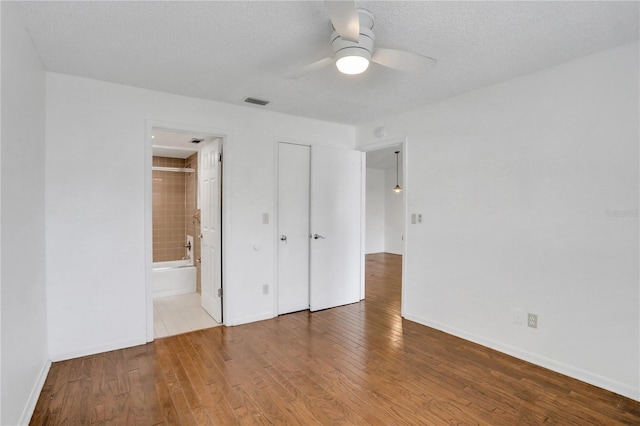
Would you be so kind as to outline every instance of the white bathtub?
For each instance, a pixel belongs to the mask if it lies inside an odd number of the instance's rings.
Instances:
[[[190,260],[177,260],[179,261],[159,262],[154,262],[152,275],[153,289],[153,298],[164,297],[192,293],[196,292],[196,268],[191,264]]]

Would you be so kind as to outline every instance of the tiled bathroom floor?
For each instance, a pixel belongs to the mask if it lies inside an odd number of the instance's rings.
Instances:
[[[202,329],[215,327],[220,325],[200,307],[200,295],[197,293],[183,295],[158,298],[153,299],[154,311],[154,337],[157,338],[165,337]]]

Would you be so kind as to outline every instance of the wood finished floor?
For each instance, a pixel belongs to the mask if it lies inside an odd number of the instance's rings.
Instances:
[[[584,425],[640,424],[640,403],[400,318],[400,256],[380,254],[367,256],[367,301],[315,313],[299,312],[256,323],[233,327],[218,327],[160,339],[151,344],[55,363],[51,368],[31,421],[32,425],[136,424],[140,425],[171,424],[193,425],[200,424],[372,424],[410,424],[433,425],[456,424],[514,425],[533,424]]]

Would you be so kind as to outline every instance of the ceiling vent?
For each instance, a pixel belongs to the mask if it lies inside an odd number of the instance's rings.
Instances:
[[[193,138],[190,143],[197,144],[201,143],[204,139]]]
[[[270,101],[263,100],[255,98],[249,97],[247,97],[244,101],[248,103],[250,103],[262,106],[268,105]]]

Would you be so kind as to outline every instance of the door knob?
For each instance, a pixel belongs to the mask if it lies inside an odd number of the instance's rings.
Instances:
[[[287,241],[287,236],[285,235],[281,235],[280,238],[281,241]]]
[[[317,240],[318,239],[325,239],[326,237],[322,235],[316,233],[315,235],[314,233],[312,237]]]

